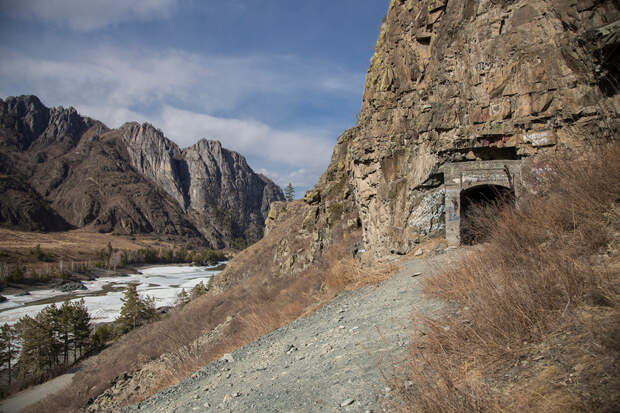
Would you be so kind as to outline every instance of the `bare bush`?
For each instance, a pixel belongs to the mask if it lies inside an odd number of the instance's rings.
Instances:
[[[617,322],[620,317],[620,255],[618,251],[620,224],[620,146],[614,144],[583,155],[565,153],[537,161],[532,167],[524,192],[516,208],[479,210],[474,227],[486,234],[488,242],[465,256],[462,261],[428,279],[425,288],[427,294],[457,304],[459,309],[435,320],[422,320],[423,333],[415,332],[407,373],[395,382],[401,396],[399,407],[405,411],[421,412],[572,411],[616,411],[620,405],[620,357],[620,336]]]

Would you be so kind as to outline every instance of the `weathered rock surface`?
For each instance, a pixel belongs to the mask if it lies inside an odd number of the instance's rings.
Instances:
[[[152,180],[167,193],[176,200],[189,215],[200,232],[211,241],[221,246],[226,245],[234,238],[243,238],[251,244],[261,238],[270,203],[283,200],[282,190],[267,178],[254,172],[247,163],[244,157],[235,152],[226,150],[219,141],[202,140],[183,150],[164,136],[162,132],[147,124],[128,123],[122,126],[119,130],[127,147],[132,166],[142,174]]]
[[[498,160],[516,161],[561,149],[587,150],[588,146],[618,137],[620,99],[618,86],[620,9],[614,1],[538,0],[504,1],[478,0],[393,0],[384,19],[366,79],[361,112],[356,126],[343,133],[335,147],[330,164],[315,187],[302,200],[291,203],[274,203],[267,219],[267,238],[250,253],[240,255],[217,280],[224,286],[252,272],[250,254],[274,257],[263,271],[276,274],[301,272],[319,259],[325,250],[346,238],[355,241],[356,249],[371,261],[392,254],[408,254],[424,238],[445,235],[445,195],[444,169],[448,164]]]
[[[251,243],[261,238],[270,202],[284,199],[281,189],[265,177],[255,174],[241,155],[222,148],[219,142],[204,140],[182,151],[160,131],[148,124],[128,123],[117,130],[108,128],[100,122],[80,116],[73,108],[46,108],[34,95],[0,99],[0,183],[6,196],[1,199],[0,225],[29,230],[61,230],[73,227],[87,227],[99,232],[134,233],[159,233],[193,238],[216,248],[229,246],[237,237]]]
[[[443,226],[442,209],[442,177],[438,172],[443,163],[497,159],[517,159],[559,147],[581,147],[595,140],[613,136],[619,105],[618,96],[604,89],[596,75],[597,54],[583,40],[591,29],[613,23],[620,18],[617,3],[609,1],[474,1],[452,0],[412,1],[394,0],[391,4],[380,34],[367,76],[357,133],[347,145],[348,159],[345,169],[350,171],[367,247],[380,255],[392,252],[409,252],[418,238],[440,232]],[[617,60],[617,54],[606,58]]]
[[[381,27],[378,42],[367,74],[361,112],[356,126],[342,135],[335,148],[331,164],[316,186],[304,199],[309,208],[317,211],[315,237],[322,246],[330,243],[330,233],[337,227],[347,225],[341,220],[334,220],[333,210],[347,211],[346,220],[358,217],[363,233],[363,246],[374,258],[393,253],[408,254],[421,239],[445,233],[443,164],[492,160],[517,160],[563,148],[580,149],[617,136],[620,101],[618,86],[620,9],[615,1],[540,0],[504,1],[476,0],[393,0]]]

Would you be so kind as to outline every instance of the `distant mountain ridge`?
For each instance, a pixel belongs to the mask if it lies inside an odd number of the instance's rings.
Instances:
[[[202,140],[182,150],[151,124],[127,123],[117,129],[110,129],[99,121],[79,115],[74,108],[46,108],[36,96],[20,96],[0,99],[0,189],[4,195],[0,199],[0,226],[26,230],[50,231],[85,227],[94,231],[128,234],[141,233],[165,234],[196,239],[214,248],[226,247],[239,240],[253,242],[261,238],[270,202],[284,200],[282,189],[264,176],[254,172],[240,154],[224,149],[218,141]]]

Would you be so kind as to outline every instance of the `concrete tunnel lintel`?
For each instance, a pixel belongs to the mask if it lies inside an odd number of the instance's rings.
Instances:
[[[480,161],[449,163],[442,166],[441,170],[444,174],[445,196],[445,221],[446,239],[449,245],[456,246],[461,244],[460,236],[461,218],[461,195],[462,191],[482,185],[494,185],[512,189],[515,197],[519,197],[518,190],[521,179],[521,160],[494,160],[492,161]]]

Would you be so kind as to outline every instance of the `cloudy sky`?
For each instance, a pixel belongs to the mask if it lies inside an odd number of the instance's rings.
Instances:
[[[187,147],[201,138],[218,139],[228,148],[243,153],[254,169],[264,173],[283,186],[290,181],[296,186],[298,196],[314,184],[328,163],[333,146],[341,132],[353,125],[360,108],[364,78],[377,36],[381,19],[387,10],[389,0],[64,0],[0,0],[0,97],[36,93],[47,106],[75,106],[81,114],[101,120],[110,127],[117,127],[127,121],[149,121],[182,147]]]

